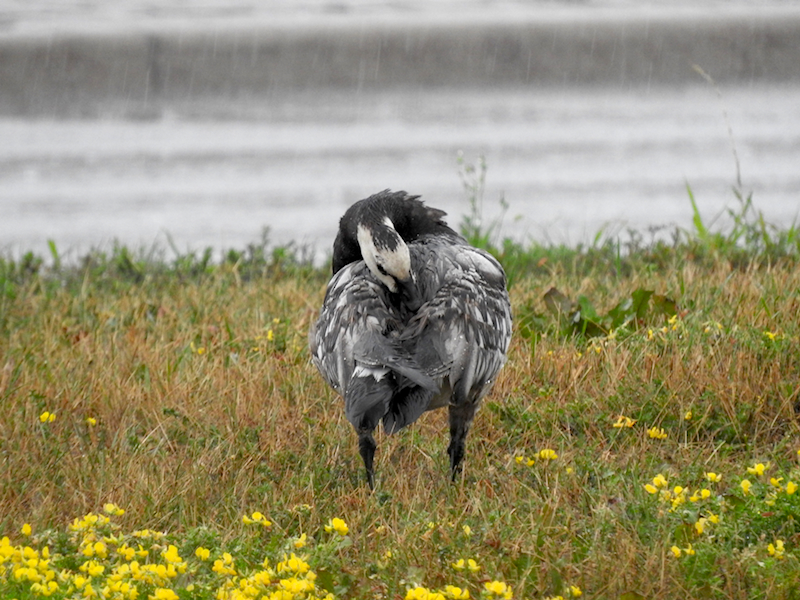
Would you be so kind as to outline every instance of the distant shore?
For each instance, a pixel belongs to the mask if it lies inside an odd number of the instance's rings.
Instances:
[[[439,10],[420,15],[277,14],[272,20],[265,15],[180,19],[177,14],[155,19],[112,20],[82,24],[66,19],[61,25],[39,26],[26,22],[0,32],[0,116],[126,117],[113,109],[123,100],[133,116],[158,113],[189,97],[200,103],[251,103],[255,99],[322,88],[348,92],[445,88],[609,86],[616,87],[683,86],[698,81],[692,65],[699,65],[723,85],[783,84],[800,81],[800,9],[771,7],[761,10],[743,7],[732,10],[692,9],[665,10],[558,9],[531,11],[450,14]]]

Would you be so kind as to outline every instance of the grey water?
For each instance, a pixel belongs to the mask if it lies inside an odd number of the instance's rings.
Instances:
[[[324,250],[331,244],[339,216],[350,203],[384,188],[404,189],[447,211],[457,224],[469,207],[458,163],[459,153],[466,164],[486,163],[483,207],[487,224],[499,216],[501,197],[508,205],[501,232],[520,240],[572,243],[591,241],[601,227],[610,233],[664,226],[691,227],[692,211],[685,186],[689,185],[707,222],[738,203],[734,195],[738,160],[742,185],[769,221],[780,226],[797,222],[800,211],[800,88],[725,89],[721,97],[704,85],[679,91],[537,90],[363,94],[356,96],[294,97],[273,108],[268,119],[216,120],[163,117],[156,121],[32,119],[0,118],[0,239],[6,252],[43,251],[49,238],[63,251],[81,252],[116,241],[135,246],[166,245],[168,235],[179,250],[238,248],[257,240],[266,226],[272,243],[299,242]]]

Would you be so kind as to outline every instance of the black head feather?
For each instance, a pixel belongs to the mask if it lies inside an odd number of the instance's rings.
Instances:
[[[386,216],[391,220],[396,231],[406,243],[413,241],[426,234],[457,235],[444,221],[445,212],[425,205],[418,197],[410,195],[404,191],[393,192],[386,190],[354,203],[341,218],[338,233],[334,242],[332,270],[334,274],[348,264],[363,259],[357,238],[357,229],[359,224],[365,225],[375,232],[381,231]],[[393,250],[396,242],[394,237],[390,236],[381,237],[376,235],[376,243],[384,243],[388,249]]]

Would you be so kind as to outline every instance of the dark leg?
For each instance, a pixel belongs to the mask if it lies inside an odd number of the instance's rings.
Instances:
[[[367,431],[359,431],[359,450],[365,466],[367,482],[371,490],[374,490],[374,474],[373,461],[376,445],[371,430]]]
[[[448,449],[448,454],[450,458],[451,480],[455,481],[458,476],[461,472],[461,463],[465,453],[465,443],[468,431],[477,409],[477,405],[467,401],[457,404],[450,404],[449,409],[450,437],[450,443]]]

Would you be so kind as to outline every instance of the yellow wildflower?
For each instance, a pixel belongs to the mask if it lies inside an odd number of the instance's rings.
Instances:
[[[307,535],[304,533],[293,541],[294,548],[300,549],[306,546],[307,540]]]
[[[514,596],[512,591],[505,582],[498,581],[493,581],[487,582],[483,585],[485,590],[491,598],[502,598],[508,600]]]
[[[165,588],[156,588],[154,594],[148,597],[152,600],[179,600],[179,597],[173,590]]]
[[[104,513],[114,516],[119,516],[123,515],[125,511],[113,503],[106,503],[103,507]]]
[[[749,480],[745,479],[743,480],[742,480],[740,484],[741,488],[745,495],[750,493],[751,483]]]
[[[427,588],[419,586],[414,588],[408,589],[405,596],[405,600],[427,600],[430,592]]]
[[[693,415],[692,410],[688,410],[685,414],[683,419],[688,421],[692,419]]]
[[[261,513],[257,511],[252,513],[252,516],[248,517],[247,515],[243,516],[242,520],[244,524],[259,524],[265,527],[269,527],[273,524]]]
[[[335,532],[342,536],[346,536],[349,532],[349,528],[344,520],[340,518],[333,518],[324,526],[324,530],[329,533]]]
[[[465,535],[465,536],[469,537],[472,535],[472,531],[470,526],[468,525],[464,525],[462,528],[462,530]]]
[[[581,596],[583,592],[582,591],[579,587],[574,585],[570,585],[569,588],[569,592],[571,597],[576,598]]]
[[[162,554],[165,560],[169,563],[178,565],[184,562],[180,556],[177,547],[174,545],[170,544],[167,549]]]
[[[472,572],[475,573],[479,571],[480,567],[474,559],[468,559],[467,564],[468,569]]]
[[[454,600],[467,600],[470,598],[469,591],[452,585],[447,585],[445,588],[445,595],[450,598]]]
[[[93,548],[94,552],[92,553],[96,556],[100,558],[107,558],[107,546],[102,542],[99,541],[94,543]]]
[[[26,537],[31,535],[32,533],[32,528],[30,524],[26,523],[24,523],[21,529],[21,531],[22,535],[26,536]]]
[[[47,597],[51,596],[54,592],[58,591],[59,587],[56,581],[51,580],[46,583],[41,583],[37,582],[31,585],[31,591],[39,595]]]
[[[682,551],[681,550],[678,546],[674,545],[670,548],[670,549],[673,554],[676,558],[681,556]]]
[[[695,555],[695,551],[690,543],[686,548],[683,549],[684,553],[689,556],[694,555]]]
[[[789,481],[786,486],[785,490],[788,495],[792,495],[797,491],[798,487],[794,482],[790,481]]]
[[[101,564],[93,560],[89,560],[82,564],[79,568],[80,571],[85,573],[91,577],[95,577],[101,575],[105,571],[105,567]]]
[[[702,535],[704,531],[706,522],[707,522],[707,518],[700,518],[695,522],[694,526],[695,530],[698,535]]]
[[[539,451],[538,455],[540,459],[547,460],[553,460],[558,458],[558,456],[554,450],[547,448]]]
[[[658,439],[662,440],[667,438],[668,436],[663,428],[654,427],[648,428],[647,432],[648,436],[652,439]]]
[[[117,553],[124,559],[129,562],[133,560],[136,556],[136,551],[127,544],[123,544],[117,549]]]
[[[276,570],[279,572],[289,572],[300,575],[307,573],[311,566],[301,558],[297,557],[293,552],[288,557],[284,554],[284,560],[278,563]]]
[[[760,476],[764,474],[765,470],[769,468],[770,464],[769,461],[765,466],[762,462],[757,464],[752,467],[748,467],[747,470],[749,474]]]
[[[516,463],[521,465],[521,464],[525,463],[525,465],[529,467],[533,466],[536,463],[533,459],[525,457],[524,455],[519,455],[515,457],[515,461]]]
[[[49,422],[52,423],[56,418],[56,417],[55,413],[51,413],[47,411],[44,411],[39,417],[39,419],[41,423],[45,423]]]
[[[210,555],[210,550],[204,547],[200,546],[195,551],[195,555],[199,560],[205,561],[209,559]]]
[[[776,540],[774,544],[770,543],[768,546],[768,551],[769,555],[774,557],[778,559],[782,559],[784,554],[784,542],[781,540]]]
[[[89,426],[93,426],[97,425],[97,421],[95,418],[91,417],[87,417],[85,420],[85,421]]]
[[[233,564],[233,559],[231,554],[227,552],[224,552],[221,559],[215,560],[211,570],[221,575],[235,575],[237,574]]]
[[[619,415],[616,421],[612,426],[615,428],[632,428],[637,421],[628,417],[623,415]]]
[[[659,473],[652,479],[653,485],[657,488],[666,488],[668,484],[667,480],[663,474]]]
[[[718,474],[713,472],[707,472],[705,475],[706,479],[712,483],[716,483],[721,482],[722,477]]]

